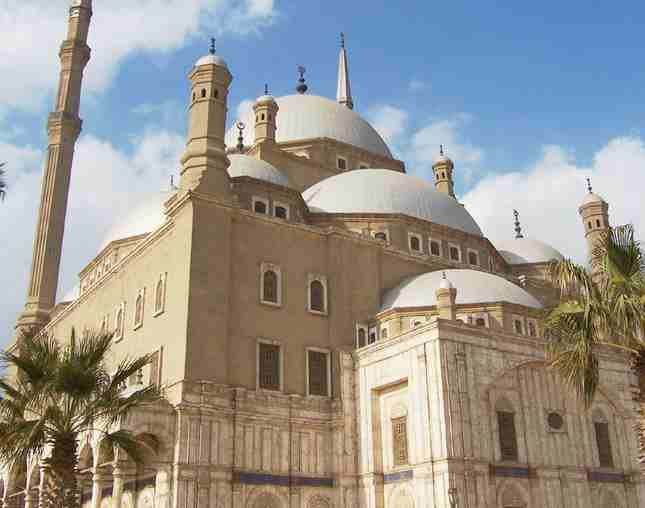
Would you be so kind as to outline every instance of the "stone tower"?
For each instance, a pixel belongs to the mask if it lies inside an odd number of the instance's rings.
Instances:
[[[191,83],[191,102],[189,110],[189,125],[186,151],[181,160],[182,165],[179,189],[181,193],[192,191],[214,195],[225,201],[230,201],[230,181],[227,170],[230,163],[226,155],[224,140],[227,110],[227,98],[232,76],[224,60],[215,54],[214,39],[209,54],[198,60],[189,75]]]
[[[60,49],[61,71],[55,110],[49,115],[47,127],[48,133],[48,151],[43,176],[40,206],[34,243],[32,265],[26,306],[18,321],[17,329],[43,326],[49,319],[49,313],[55,304],[70,180],[75,144],[81,131],[82,123],[79,112],[83,72],[90,58],[90,49],[87,44],[88,33],[92,14],[92,0],[73,0],[69,13],[68,34]]]
[[[455,199],[453,176],[454,165],[451,159],[444,154],[443,145],[440,148],[440,154],[433,165],[433,169],[435,177],[435,186],[438,191],[447,194]]]
[[[255,143],[274,143],[276,138],[276,117],[279,109],[278,105],[273,96],[270,95],[266,86],[265,89],[265,94],[260,97],[256,100],[253,108],[255,113]]]
[[[599,242],[607,233],[610,227],[608,211],[609,205],[603,198],[593,192],[591,184],[589,179],[587,179],[588,187],[588,193],[583,200],[579,208],[579,213],[583,223],[588,250],[589,259],[593,270],[595,269],[594,251]]]

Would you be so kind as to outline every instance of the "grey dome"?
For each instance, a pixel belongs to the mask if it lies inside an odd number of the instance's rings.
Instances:
[[[527,238],[516,238],[511,240],[498,243],[495,245],[502,257],[511,265],[531,263],[540,263],[549,262],[553,260],[558,261],[564,259],[564,256],[554,248],[543,242]]]
[[[269,163],[250,156],[239,154],[229,154],[230,165],[228,171],[230,177],[237,177],[246,176],[281,186],[290,187],[290,183],[287,177]]]
[[[402,214],[443,225],[478,236],[483,236],[480,228],[465,208],[454,199],[445,194],[438,192],[430,182],[399,172],[381,169],[352,170],[326,179],[309,188],[303,193],[303,197],[312,212],[348,214]]]
[[[325,137],[337,140],[392,159],[392,154],[384,141],[372,126],[357,113],[341,104],[326,98],[314,95],[300,94],[276,98],[279,109],[276,119],[276,142],[286,142]],[[227,132],[225,140],[227,146],[232,147],[237,144],[238,133],[234,126]],[[251,111],[239,119],[249,127],[255,126],[255,113]],[[251,128],[245,138],[245,144],[250,145],[254,144],[254,130]]]
[[[177,191],[174,189],[164,191],[151,194],[132,210],[123,217],[108,231],[101,244],[100,250],[106,247],[110,242],[121,239],[152,232],[165,222],[164,203]]]
[[[490,273],[467,269],[446,270],[446,275],[456,289],[456,304],[472,304],[505,302],[538,309],[544,308],[541,303],[524,289],[501,277]],[[442,282],[442,271],[433,271],[406,279],[396,287],[386,292],[382,299],[381,312],[389,309],[433,306],[437,304],[436,293]]]
[[[195,63],[195,67],[206,65],[216,65],[221,67],[228,68],[226,63],[223,58],[216,54],[209,54],[202,57]]]

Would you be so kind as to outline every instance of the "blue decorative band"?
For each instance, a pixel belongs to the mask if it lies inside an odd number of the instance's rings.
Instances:
[[[592,471],[588,471],[588,481],[603,482],[624,483],[627,479],[625,475],[621,473],[599,472]]]
[[[396,482],[399,481],[408,480],[413,478],[413,470],[400,471],[402,472],[384,474],[383,477],[384,483]]]
[[[531,475],[530,469],[525,467],[495,466],[491,466],[490,471],[491,476],[505,477],[522,478],[529,478]]]
[[[333,478],[316,478],[296,476],[280,475],[266,474],[243,472],[235,472],[233,475],[233,482],[238,483],[252,485],[271,485],[288,487],[293,486],[330,487],[334,487],[334,482]]]

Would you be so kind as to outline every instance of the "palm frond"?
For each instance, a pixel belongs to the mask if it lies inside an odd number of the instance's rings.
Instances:
[[[126,453],[130,459],[139,464],[143,462],[147,451],[158,453],[159,447],[159,441],[155,436],[148,434],[144,436],[136,436],[130,432],[125,430],[118,430],[105,436],[105,441],[113,446],[118,447]]]

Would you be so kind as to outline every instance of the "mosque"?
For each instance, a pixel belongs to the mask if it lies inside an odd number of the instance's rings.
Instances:
[[[92,0],[72,0],[68,37],[62,44],[60,86],[55,110],[48,118],[49,141],[27,302],[16,329],[37,326],[62,339],[73,329],[114,332],[114,363],[128,355],[152,354],[152,362],[123,388],[130,391],[151,383],[164,387],[165,402],[138,411],[120,425],[140,435],[156,435],[162,447],[137,467],[90,433],[79,444],[84,507],[233,508],[636,508],[645,506],[645,483],[638,460],[636,385],[625,355],[602,349],[600,391],[591,409],[586,410],[545,363],[543,317],[559,296],[548,280],[549,264],[563,255],[541,241],[524,237],[516,214],[515,234],[502,244],[492,244],[454,193],[453,183],[458,167],[443,150],[437,154],[432,182],[411,176],[372,126],[353,107],[346,48],[341,44],[336,99],[308,94],[303,72],[293,95],[258,97],[248,115],[227,131],[227,99],[236,65],[212,50],[196,61],[187,79],[188,133],[178,186],[151,195],[122,223],[115,225],[94,258],[79,273],[79,293],[73,301],[55,302],[74,145],[81,129],[79,106],[83,72],[90,56],[87,38],[92,12]],[[4,507],[37,508],[44,481],[37,460],[3,470],[0,494]],[[590,190],[580,201],[580,238],[590,249],[609,225],[608,203]]]

